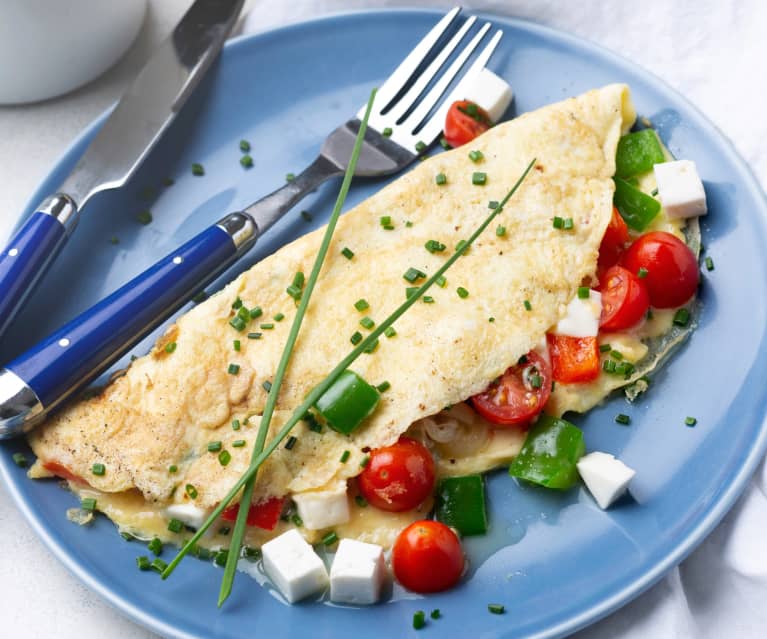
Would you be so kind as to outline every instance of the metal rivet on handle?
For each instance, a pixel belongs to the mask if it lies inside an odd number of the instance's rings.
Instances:
[[[18,250],[17,248],[13,248],[8,251],[8,255],[12,257],[13,257],[17,256],[19,251]]]
[[[70,345],[70,340],[67,338],[63,338],[58,341],[59,346],[64,347],[66,347]]]
[[[183,262],[183,258],[179,256],[175,256],[172,260],[174,264],[180,264]]]

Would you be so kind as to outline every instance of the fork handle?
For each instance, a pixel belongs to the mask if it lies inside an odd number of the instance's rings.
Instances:
[[[319,155],[306,169],[292,178],[283,186],[262,198],[245,209],[257,222],[260,234],[271,226],[289,210],[309,193],[313,191],[328,179],[342,175],[345,171],[332,161],[323,155]]]

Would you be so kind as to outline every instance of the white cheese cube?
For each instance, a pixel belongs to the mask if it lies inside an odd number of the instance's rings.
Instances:
[[[209,511],[198,507],[192,504],[172,504],[165,509],[164,513],[167,517],[178,520],[186,525],[196,529],[200,528],[209,515]]]
[[[266,573],[285,598],[291,603],[301,600],[326,588],[328,583],[328,574],[323,562],[297,530],[292,529],[262,545],[263,566]]]
[[[341,539],[330,572],[330,584],[331,600],[335,602],[354,604],[375,604],[379,599],[388,574],[382,546],[349,539]]]
[[[512,101],[513,95],[511,87],[507,82],[488,69],[483,68],[473,81],[468,84],[465,99],[475,103],[487,112],[494,123],[499,121]]]
[[[654,168],[659,198],[669,218],[688,218],[707,214],[707,208],[705,191],[694,162],[687,160],[680,160],[656,164]]]
[[[574,337],[596,337],[599,329],[599,322],[602,310],[601,295],[598,291],[590,290],[588,298],[582,299],[577,296],[571,300],[566,309],[566,314],[557,324],[553,332],[558,335]]]
[[[603,452],[593,452],[582,457],[577,463],[577,468],[581,477],[597,503],[602,509],[606,509],[624,493],[636,472],[614,456]]]
[[[294,494],[292,498],[296,505],[298,514],[302,519],[304,527],[310,530],[318,530],[349,522],[350,512],[345,481],[340,481],[323,490],[311,491]]]

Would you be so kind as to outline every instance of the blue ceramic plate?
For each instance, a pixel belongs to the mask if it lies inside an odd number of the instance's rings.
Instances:
[[[185,561],[167,583],[136,569],[135,558],[144,547],[123,541],[104,517],[87,529],[68,523],[64,513],[76,500],[51,481],[31,482],[11,461],[12,452],[26,448],[17,441],[0,447],[0,468],[8,488],[39,535],[75,575],[132,618],[162,634],[177,637],[343,637],[408,635],[414,610],[440,608],[445,617],[429,626],[441,636],[548,637],[572,632],[626,603],[684,558],[718,522],[740,494],[767,445],[765,421],[767,361],[764,357],[767,290],[765,199],[747,167],[717,131],[697,110],[656,78],[612,54],[577,39],[526,22],[492,18],[506,33],[491,67],[514,84],[517,114],[613,81],[630,83],[639,113],[650,118],[674,155],[695,160],[706,185],[710,211],[702,226],[706,250],[716,261],[716,270],[703,276],[701,324],[690,341],[656,378],[648,397],[634,406],[618,397],[576,421],[584,428],[588,449],[614,452],[637,470],[632,499],[604,513],[581,488],[561,495],[518,485],[501,471],[490,478],[491,534],[467,543],[472,566],[469,577],[455,590],[425,599],[407,598],[365,609],[348,609],[315,603],[287,607],[247,577],[239,576],[234,595],[222,612],[215,608],[221,570],[196,560]],[[93,202],[72,242],[1,347],[6,359],[104,296],[220,216],[262,196],[313,159],[325,134],[352,113],[438,18],[436,12],[387,11],[335,16],[237,40],[226,47],[222,59],[129,187]],[[251,255],[226,275],[228,279],[288,241],[323,223],[331,208],[338,185],[326,185],[302,205],[315,216],[309,224],[295,210],[267,235]],[[72,146],[31,199],[30,207],[55,188],[98,127],[98,121]],[[349,206],[376,192],[385,180],[355,183],[349,198]],[[239,164],[239,139],[252,140],[255,167],[247,172]],[[155,219],[148,227],[136,223],[137,212],[151,209]],[[487,613],[488,602],[505,603],[509,613],[499,616]],[[629,428],[613,423],[618,411],[632,415]],[[192,162],[204,164],[205,177],[191,176]],[[687,414],[699,418],[694,429],[684,425]],[[166,176],[176,179],[173,187],[160,186]],[[743,265],[748,264],[748,289],[744,288]]]

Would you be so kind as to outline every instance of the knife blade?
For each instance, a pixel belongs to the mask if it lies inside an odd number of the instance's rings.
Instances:
[[[239,14],[244,0],[196,0],[169,36],[160,46],[135,78],[77,164],[55,193],[46,198],[11,239],[0,255],[0,337],[75,228],[81,211],[95,194],[124,185],[160,139],[219,53]]]

